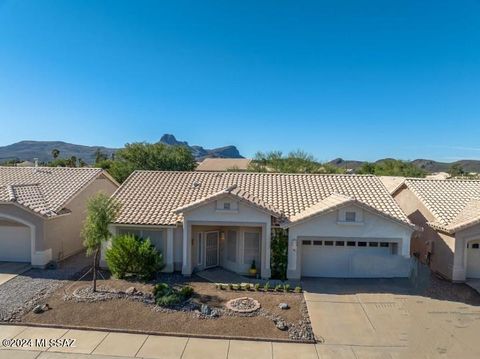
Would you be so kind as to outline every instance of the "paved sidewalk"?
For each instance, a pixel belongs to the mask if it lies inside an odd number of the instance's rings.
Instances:
[[[2,339],[76,339],[74,347],[55,348],[27,347],[23,349],[8,349],[0,347],[0,359],[104,359],[123,358],[180,359],[246,359],[250,358],[261,359],[322,359],[326,358],[345,359],[390,358],[400,357],[400,352],[392,353],[390,349],[387,351],[380,348],[354,347],[339,345],[308,344],[207,339],[133,334],[110,332],[76,330],[30,327],[10,325],[0,325],[0,344]]]

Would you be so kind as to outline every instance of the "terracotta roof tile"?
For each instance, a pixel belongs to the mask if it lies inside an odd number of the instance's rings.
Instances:
[[[445,180],[419,179],[406,179],[405,184],[419,199],[432,214],[436,219],[429,224],[435,228],[452,232],[471,224],[480,219],[480,181],[476,180],[461,180],[449,179]]]
[[[96,168],[30,167],[0,167],[0,202],[14,202],[42,215],[47,216],[56,216],[63,208],[63,206],[85,186],[102,172],[102,169]]]
[[[121,212],[116,222],[129,224],[173,225],[182,219],[175,210],[198,201],[202,201],[232,186],[236,185],[237,194],[250,198],[255,202],[276,211],[282,212],[287,219],[300,213],[335,193],[355,199],[368,205],[377,210],[406,223],[410,223],[406,216],[378,178],[374,176],[348,175],[283,174],[271,173],[223,172],[175,172],[153,171],[138,171],[133,173],[114,195],[122,204]]]

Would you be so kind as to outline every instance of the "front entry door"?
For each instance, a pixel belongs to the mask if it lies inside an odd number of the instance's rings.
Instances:
[[[214,267],[219,265],[219,232],[215,231],[216,232],[207,232],[205,240],[206,244],[205,245],[205,267],[207,268]]]

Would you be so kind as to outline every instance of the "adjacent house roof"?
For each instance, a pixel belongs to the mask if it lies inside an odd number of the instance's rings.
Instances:
[[[374,176],[356,175],[279,174],[273,173],[225,172],[183,172],[135,171],[113,195],[122,203],[122,209],[116,223],[127,224],[166,225],[174,225],[182,220],[181,211],[208,201],[227,192],[273,213],[280,213],[287,222],[314,205],[322,206],[321,201],[334,201],[338,198],[325,199],[334,194],[357,200],[390,217],[410,225],[406,216],[378,178]]]
[[[403,183],[405,179],[405,177],[397,176],[379,176],[380,179],[385,186],[389,191],[389,192],[393,194]]]
[[[206,158],[201,162],[200,162],[196,169],[198,171],[220,171],[237,170],[241,170],[246,171],[252,159],[238,158]]]
[[[428,224],[434,228],[452,233],[476,223],[480,223],[480,181],[476,180],[440,179],[442,180],[422,179],[406,179],[404,183],[406,187],[412,191],[432,214],[436,219]]]
[[[52,217],[60,214],[65,205],[87,185],[96,178],[103,173],[103,169],[94,168],[30,167],[0,167],[0,202],[13,203],[17,204],[43,216],[48,217]]]

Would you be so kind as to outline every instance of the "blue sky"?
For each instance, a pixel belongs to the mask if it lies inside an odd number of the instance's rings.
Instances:
[[[209,147],[235,144],[246,157],[260,150],[306,150],[320,160],[329,160],[335,157],[372,160],[383,157],[408,159],[425,158],[448,161],[464,158],[480,159],[480,0],[446,1],[298,1],[67,1],[0,0],[0,146],[25,139],[58,140],[91,145],[119,146],[132,141],[157,141],[163,133],[173,133],[179,139]]]

